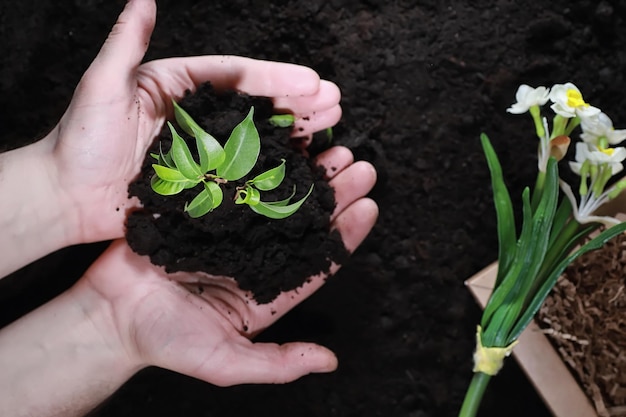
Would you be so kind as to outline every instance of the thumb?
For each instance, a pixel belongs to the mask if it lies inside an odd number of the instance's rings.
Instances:
[[[290,382],[310,373],[322,373],[334,371],[337,367],[337,359],[333,352],[317,344],[300,342],[288,343],[281,345],[270,343],[253,343],[247,340],[243,343],[231,347],[230,351],[222,360],[218,370],[214,369],[199,369],[200,373],[194,376],[220,386],[226,386],[251,383],[285,383]]]
[[[87,71],[98,80],[102,75],[108,80],[123,79],[126,74],[133,75],[134,70],[140,65],[148,47],[150,38],[156,21],[156,5],[154,0],[129,0],[111,31],[97,56]]]

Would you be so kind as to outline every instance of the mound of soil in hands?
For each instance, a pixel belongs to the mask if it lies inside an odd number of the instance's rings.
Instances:
[[[256,165],[248,175],[240,180],[223,185],[224,199],[221,205],[203,217],[192,219],[183,209],[199,192],[201,185],[172,196],[161,196],[151,189],[150,180],[154,173],[154,158],[147,154],[140,176],[129,187],[129,196],[138,196],[144,208],[130,214],[127,223],[127,239],[132,249],[142,255],[149,255],[153,263],[164,266],[168,272],[186,271],[233,277],[242,289],[250,291],[258,303],[269,303],[280,293],[300,287],[310,276],[329,271],[331,262],[344,263],[348,255],[338,231],[330,231],[330,216],[335,206],[334,192],[323,176],[325,171],[320,167],[315,167],[290,138],[291,128],[277,128],[267,121],[274,114],[271,100],[233,92],[216,95],[209,84],[204,84],[193,95],[188,92],[180,104],[204,130],[210,133],[223,145],[236,125],[244,119],[251,107],[254,107],[254,120],[261,139],[261,151]],[[280,165],[282,159],[286,159],[286,173],[284,181],[277,189],[262,193],[262,201],[275,201],[287,198],[296,190],[292,202],[300,200],[314,184],[312,192],[297,212],[284,219],[271,219],[253,212],[247,205],[233,203],[236,187],[264,171]],[[160,145],[165,153],[171,148],[171,133],[166,125],[149,152],[158,153]],[[195,150],[195,141],[174,124],[177,130],[186,141],[193,154]]]

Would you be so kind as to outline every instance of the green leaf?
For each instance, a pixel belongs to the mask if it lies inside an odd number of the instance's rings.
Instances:
[[[274,115],[269,118],[269,122],[274,126],[279,127],[289,127],[293,125],[295,121],[295,119],[294,115],[290,114],[284,114],[280,115]]]
[[[204,182],[205,189],[211,194],[213,202],[213,208],[217,208],[222,203],[223,199],[223,192],[219,185],[212,181]]]
[[[282,200],[269,202],[264,202],[264,204],[271,205],[280,206],[284,206],[288,204],[295,195],[296,193],[296,187],[294,184],[291,195],[287,198]]]
[[[224,162],[225,156],[225,152],[221,145],[214,137],[201,129],[199,130],[194,130],[194,135],[200,159],[200,170],[204,173],[214,170]]]
[[[156,160],[159,165],[165,166],[176,169],[175,165],[171,159],[171,155],[169,153],[167,154],[163,154],[162,147],[162,143],[159,143],[159,153],[150,153],[150,156]]]
[[[201,128],[185,110],[181,107],[173,99],[172,101],[174,108],[174,113],[176,121],[183,131],[185,131],[189,136],[194,136],[194,130],[202,130]]]
[[[198,165],[194,160],[186,143],[175,130],[172,124],[168,121],[168,126],[170,129],[173,139],[171,152],[172,158],[178,170],[189,180],[199,180],[203,175],[203,173]]]
[[[273,204],[266,203],[261,201],[256,205],[250,207],[253,211],[264,216],[274,219],[283,219],[291,215],[297,211],[312,192],[314,187],[312,184],[307,194],[300,200],[294,203],[284,206],[280,206]]]
[[[209,212],[213,209],[213,202],[212,195],[207,189],[203,189],[189,204],[185,204],[184,211],[188,213],[190,217],[195,218],[201,217]]]
[[[490,298],[485,313],[489,314],[495,310],[491,319],[483,333],[485,346],[504,346],[510,331],[527,303],[532,289],[535,285],[536,280],[541,279],[539,273],[546,255],[559,195],[557,161],[551,157],[547,164],[545,185],[536,209],[533,214],[528,188],[524,191],[523,206],[524,221],[516,255],[511,270],[516,272],[512,275],[507,275],[501,284],[494,292],[494,297],[498,291],[497,297]]]
[[[205,188],[188,204],[186,204],[184,210],[193,218],[198,218],[208,213],[219,206],[223,200],[223,193],[219,185],[212,181],[203,182]]]
[[[252,179],[249,183],[253,184],[256,188],[262,191],[268,191],[272,190],[276,188],[281,184],[284,179],[285,175],[285,160],[281,159],[282,163],[278,166],[258,175]]]
[[[519,281],[519,276],[523,271],[524,263],[518,258],[528,255],[527,246],[531,230],[530,190],[527,186],[523,192],[522,196],[523,206],[523,216],[522,229],[517,248],[512,258],[513,261],[511,266],[502,277],[501,283],[494,289],[484,309],[481,321],[481,326],[483,330],[483,337],[491,325],[498,310],[505,302],[511,293],[515,290],[515,286]],[[491,343],[490,339],[485,342],[483,339],[483,343]]]
[[[195,122],[191,116],[173,100],[174,110],[176,120],[180,127],[188,134],[196,139],[196,144],[200,160],[200,170],[204,173],[214,170],[223,163],[224,157],[224,150],[217,140],[211,135],[205,131]]]
[[[190,180],[184,176],[181,172],[175,169],[156,164],[153,164],[152,166],[159,178],[171,182],[187,182]]]
[[[162,148],[162,144],[160,141],[159,146],[159,154],[151,154],[152,157],[156,159],[158,164],[164,166],[171,168],[176,169],[176,167],[171,157],[171,153],[164,154]]]
[[[571,216],[572,212],[572,207],[569,198],[563,197],[555,215],[554,223],[553,224],[550,237],[549,246],[552,246],[557,239],[560,235]]]
[[[237,204],[247,204],[250,206],[254,206],[260,203],[260,192],[256,189],[252,188],[251,186],[247,186],[245,190],[240,191],[235,202]]]
[[[224,147],[225,155],[225,160],[216,170],[218,176],[230,181],[234,181],[240,179],[250,172],[256,163],[260,150],[260,140],[258,132],[253,122],[254,107],[252,107],[244,120],[234,128]]]
[[[151,188],[158,194],[166,196],[171,195],[177,194],[183,190],[184,186],[184,182],[172,182],[164,180],[160,178],[155,174],[151,179]]]
[[[499,247],[498,255],[499,263],[499,267],[496,280],[495,289],[502,281],[503,277],[506,273],[511,265],[516,243],[516,235],[514,213],[509,193],[503,178],[502,169],[497,156],[486,134],[481,134],[480,138],[489,168],[491,174],[494,204],[496,209]]]
[[[328,142],[329,144],[332,143],[333,139],[333,128],[331,127],[327,127],[325,131],[327,136]]]

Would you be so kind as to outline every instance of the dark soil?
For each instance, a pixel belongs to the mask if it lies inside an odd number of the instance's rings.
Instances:
[[[330,232],[330,217],[335,207],[334,193],[325,178],[323,169],[314,166],[298,146],[300,142],[290,138],[291,128],[276,128],[267,121],[274,114],[272,102],[268,98],[253,97],[233,92],[216,95],[210,84],[204,84],[193,94],[189,94],[179,103],[202,128],[224,145],[234,127],[245,118],[250,108],[254,107],[254,120],[261,139],[261,151],[257,163],[250,173],[239,181],[222,185],[225,196],[222,204],[209,214],[197,219],[190,218],[182,209],[198,194],[198,187],[184,191],[174,196],[160,196],[151,189],[150,180],[154,173],[152,165],[155,161],[148,153],[144,162],[141,175],[129,186],[129,194],[141,200],[143,208],[132,213],[128,218],[126,237],[132,249],[142,255],[149,255],[154,264],[163,265],[168,272],[187,271],[234,277],[242,290],[251,291],[256,302],[265,303],[272,301],[279,293],[301,287],[310,276],[329,271],[331,263],[344,264],[349,255],[337,230]],[[285,160],[286,175],[280,186],[275,190],[262,193],[262,201],[276,201],[286,199],[296,190],[293,203],[305,197],[311,185],[313,190],[299,210],[288,218],[275,220],[256,214],[246,205],[235,205],[233,198],[237,187],[261,173],[280,165]],[[171,133],[165,125],[150,151],[157,154],[161,146],[165,153],[171,148]],[[176,127],[191,150],[195,150],[195,140]]]
[[[496,258],[496,236],[488,173],[477,136],[488,132],[502,161],[512,195],[517,198],[534,177],[536,144],[528,118],[505,113],[519,84],[544,85],[572,81],[582,90],[587,100],[610,114],[618,128],[625,126],[626,6],[618,0],[529,2],[512,0],[406,1],[300,0],[278,2],[161,0],[158,21],[147,59],[195,54],[236,54],[306,64],[342,88],[344,116],[334,131],[336,143],[351,147],[358,158],[370,160],[379,170],[379,182],[371,196],[380,204],[380,219],[369,238],[346,265],[325,287],[258,338],[271,341],[306,340],[324,344],[338,353],[340,369],[329,375],[312,375],[285,386],[246,386],[220,388],[159,369],[149,369],[136,376],[93,415],[100,416],[360,416],[455,416],[471,374],[471,357],[479,311],[462,282]],[[98,50],[122,6],[123,1],[75,1],[28,0],[0,4],[1,60],[0,70],[1,146],[15,147],[38,138],[55,124],[71,98],[73,88]],[[0,317],[5,324],[72,284],[103,245],[67,249],[0,282]],[[546,416],[550,415],[514,362],[510,361],[487,391],[481,416]]]

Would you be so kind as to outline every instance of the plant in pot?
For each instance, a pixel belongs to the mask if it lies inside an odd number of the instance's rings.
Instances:
[[[129,195],[139,197],[143,208],[130,214],[127,220],[127,239],[132,249],[141,255],[148,255],[154,264],[164,266],[167,272],[188,271],[235,278],[238,286],[259,303],[268,303],[281,293],[301,287],[309,277],[329,272],[332,263],[342,264],[347,259],[348,253],[338,232],[330,230],[330,218],[335,206],[334,193],[324,176],[323,170],[310,162],[310,158],[290,139],[292,115],[275,115],[270,99],[231,92],[216,94],[208,83],[174,105],[177,126],[168,122],[146,156],[140,176],[129,187]]]
[[[585,253],[600,248],[608,241],[624,232],[626,224],[611,215],[598,215],[598,209],[617,196],[626,186],[626,180],[611,181],[612,177],[623,169],[622,162],[626,157],[626,148],[614,147],[625,139],[624,131],[614,130],[610,118],[597,108],[586,103],[577,87],[570,83],[554,85],[551,89],[521,85],[516,94],[517,102],[507,110],[516,114],[530,112],[538,139],[538,173],[532,193],[528,186],[522,194],[522,218],[520,231],[516,230],[513,205],[504,181],[501,167],[494,149],[486,135],[480,136],[491,174],[494,200],[497,218],[499,249],[497,270],[493,269],[494,285],[476,332],[476,349],[474,355],[474,375],[469,385],[459,416],[464,417],[476,415],[484,392],[491,377],[496,375],[502,366],[504,358],[511,353],[524,329],[529,325],[566,267]],[[578,127],[582,128],[581,141],[577,143],[575,161],[569,163],[570,169],[580,176],[576,194],[568,183],[559,178],[558,162],[566,155],[572,133]],[[550,129],[546,118],[542,114],[542,108],[548,101],[552,102],[551,108],[554,113]]]

